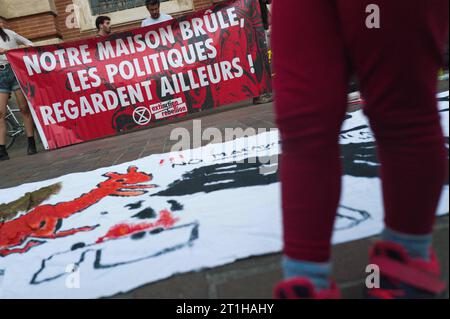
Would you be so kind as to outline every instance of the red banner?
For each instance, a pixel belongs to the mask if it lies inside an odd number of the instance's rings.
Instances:
[[[237,102],[271,91],[270,75],[265,38],[258,1],[252,0],[235,0],[216,5],[206,10],[148,27],[111,35],[107,37],[9,51],[7,57],[29,102],[35,123],[45,147],[52,149],[111,135],[139,127],[150,127],[156,122],[185,116],[199,111]]]

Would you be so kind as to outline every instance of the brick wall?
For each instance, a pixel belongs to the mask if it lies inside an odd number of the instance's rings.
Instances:
[[[194,6],[195,10],[199,10],[210,6],[212,4],[213,0],[194,0]]]
[[[70,12],[66,12],[66,10],[69,6],[73,4],[72,0],[55,0],[55,7],[56,5],[58,15],[57,16],[57,22],[58,26],[61,31],[63,40],[65,41],[73,39],[77,39],[81,37],[79,30],[80,29],[72,28],[67,28],[66,23],[66,21],[72,13]]]
[[[53,13],[50,12],[46,13],[42,13],[34,15],[7,20],[8,27],[16,32],[29,39],[33,41],[42,41],[57,38],[61,38],[61,33],[59,29],[57,23],[57,18]]]
[[[10,28],[34,42],[53,39],[53,41],[67,41],[91,37],[96,33],[94,31],[87,33],[81,33],[78,28],[68,28],[66,22],[71,12],[66,12],[69,6],[73,4],[72,0],[54,0],[57,11],[56,15],[51,12],[13,19],[7,21]],[[198,10],[203,9],[209,6],[214,2],[218,2],[218,0],[193,0],[194,10]],[[135,23],[113,28],[115,32],[123,31],[139,27],[140,22]]]

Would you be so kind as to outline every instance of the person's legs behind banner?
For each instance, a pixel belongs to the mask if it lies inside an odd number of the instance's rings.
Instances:
[[[27,152],[29,156],[38,152],[37,151],[34,136],[34,124],[26,98],[22,92],[15,76],[9,64],[4,64],[0,66],[0,160],[8,160],[9,158],[6,148],[6,126],[5,119],[7,111],[6,107],[11,93],[14,92],[18,106],[21,111],[26,132],[28,140],[28,148]]]
[[[34,134],[34,124],[32,116],[29,107],[28,103],[23,93],[20,88],[14,91],[17,103],[22,114],[24,124],[27,137],[28,146],[27,150],[27,154],[30,155],[36,154],[37,152],[36,144]]]
[[[1,85],[2,80],[1,69],[0,72],[0,161],[9,160],[9,156],[6,150],[6,123],[5,119],[7,111],[7,108],[6,108],[10,93],[4,92],[2,89],[2,83]]]

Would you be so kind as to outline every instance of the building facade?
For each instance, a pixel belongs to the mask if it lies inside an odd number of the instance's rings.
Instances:
[[[115,32],[127,30],[140,26],[141,21],[150,15],[144,6],[145,0],[0,0],[0,17],[6,20],[8,28],[13,30],[34,42],[38,45],[51,44],[91,37],[96,33],[95,24],[96,17],[100,15],[108,15],[112,20],[113,27]],[[214,3],[222,0],[161,0],[161,11],[175,17],[207,7]]]

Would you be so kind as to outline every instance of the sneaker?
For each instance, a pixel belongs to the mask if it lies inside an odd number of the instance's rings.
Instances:
[[[446,284],[440,277],[441,275],[440,266],[433,250],[430,251],[430,260],[416,259],[411,258],[404,247],[396,243],[383,241],[375,244],[371,250],[370,255],[370,263],[378,266],[380,270],[380,288],[367,289],[366,293],[368,298],[373,299],[422,299],[437,298],[445,292]]]
[[[314,286],[309,279],[305,278],[297,277],[282,281],[275,286],[274,295],[274,299],[340,299],[341,297],[340,292],[336,285],[332,280],[330,283],[330,289],[323,289],[317,292]]]

